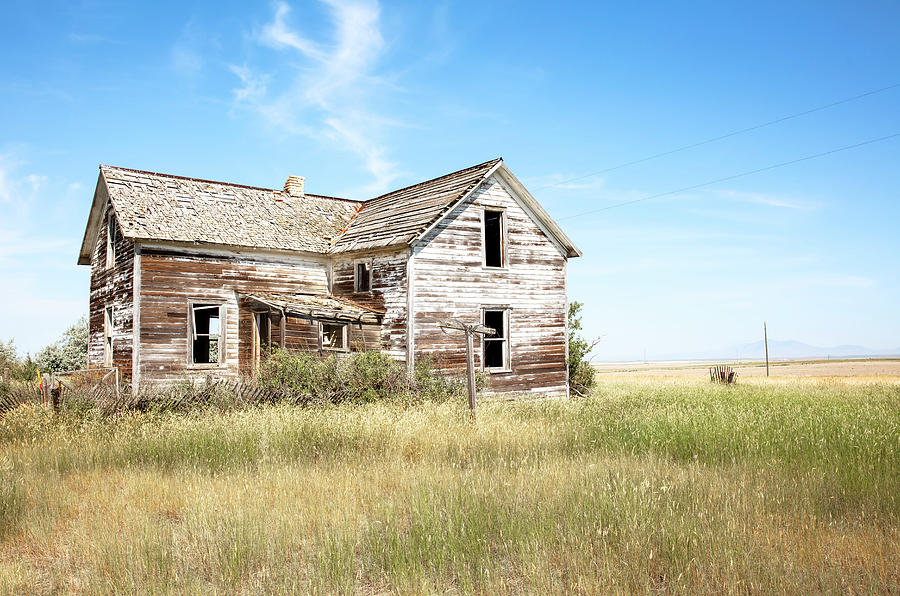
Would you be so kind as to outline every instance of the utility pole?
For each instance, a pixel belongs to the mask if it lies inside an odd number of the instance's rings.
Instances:
[[[476,325],[468,325],[457,319],[453,319],[446,321],[439,321],[440,328],[445,331],[449,330],[464,331],[466,338],[467,385],[470,411],[473,422],[476,417],[476,395],[475,378],[474,355],[474,337],[476,334],[481,335],[494,335],[495,330],[480,324]]]
[[[765,347],[766,367],[766,376],[769,377],[769,359],[767,339],[767,332],[766,323],[764,320],[764,343]]]

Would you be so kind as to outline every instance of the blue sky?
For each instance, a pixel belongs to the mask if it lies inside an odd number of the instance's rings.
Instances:
[[[900,347],[900,167],[900,137],[746,177],[578,217],[573,215],[900,132],[900,87],[700,147],[571,182],[567,180],[900,82],[900,5],[891,2],[505,3],[389,3],[331,0],[324,2],[157,2],[133,6],[105,2],[3,3],[0,32],[0,339],[14,338],[20,350],[34,351],[54,339],[88,307],[88,269],[74,265],[100,163],[279,188],[288,174],[306,175],[308,191],[360,199],[501,155],[585,253],[569,265],[569,297],[585,302],[586,331],[601,338],[598,359],[633,359],[691,352],[757,340],[765,318],[771,337],[825,345],[855,343],[877,348]]]

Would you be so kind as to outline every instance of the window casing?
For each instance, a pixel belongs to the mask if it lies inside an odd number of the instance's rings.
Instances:
[[[107,269],[114,267],[115,263],[115,218],[113,214],[110,214],[107,219],[106,234],[106,261],[105,265]]]
[[[501,210],[497,210],[485,209],[483,213],[483,263],[485,267],[502,268],[506,266],[506,231],[505,212]]]
[[[349,324],[333,323],[323,323],[320,324],[320,345],[323,350],[334,351],[349,351],[348,334]]]
[[[371,282],[372,262],[370,259],[365,261],[357,261],[354,265],[354,292],[371,292]]]
[[[110,305],[104,308],[104,366],[112,366],[113,358],[113,309]]]
[[[224,360],[224,305],[215,303],[191,303],[189,315],[190,339],[190,347],[189,362],[193,365],[221,365]]]
[[[482,324],[494,330],[494,335],[484,335],[482,341],[482,369],[491,372],[508,371],[510,367],[509,332],[509,308],[483,308]]]

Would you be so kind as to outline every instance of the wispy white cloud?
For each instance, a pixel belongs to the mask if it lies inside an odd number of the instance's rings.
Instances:
[[[80,44],[93,44],[107,42],[110,40],[100,35],[73,31],[68,34],[68,39],[71,43]]]
[[[812,208],[809,202],[786,196],[772,193],[750,192],[731,190],[722,190],[717,192],[718,196],[725,199],[737,202],[748,203],[770,207],[799,210]]]
[[[290,6],[283,2],[279,2],[276,6],[276,10],[273,20],[262,29],[259,39],[265,44],[278,49],[293,48],[308,56],[324,62],[327,57],[325,52],[315,43],[303,37],[289,28],[285,21],[290,11]]]
[[[203,59],[198,53],[188,46],[182,43],[178,43],[172,47],[171,54],[172,65],[176,72],[185,77],[191,77],[196,75],[202,70],[204,63]]]
[[[259,106],[266,96],[268,77],[264,75],[259,75],[246,66],[229,65],[229,70],[241,80],[242,86],[233,90],[234,97],[236,102],[249,104]]]
[[[51,341],[84,310],[87,294],[80,300],[66,299],[73,280],[83,281],[75,263],[79,238],[68,234],[60,223],[72,217],[64,212],[66,207],[75,204],[70,195],[80,192],[82,186],[76,182],[67,183],[35,172],[28,156],[33,152],[26,146],[5,147],[0,154],[0,277],[5,288],[13,291],[0,292],[0,342],[15,338],[24,350],[33,351]]]
[[[0,230],[0,268],[13,268],[17,267],[26,268],[25,257],[32,259],[40,255],[54,257],[58,256],[62,249],[66,247],[72,248],[70,240],[50,239],[43,237],[35,237],[13,228],[2,226]]]
[[[606,187],[606,179],[601,177],[592,177],[573,180],[573,178],[578,178],[578,174],[557,172],[545,175],[527,178],[525,180],[527,186],[532,190],[547,188],[551,188],[567,190],[594,190]]]
[[[256,112],[270,126],[284,132],[309,136],[318,141],[328,139],[356,154],[374,180],[366,190],[374,192],[385,190],[399,174],[396,164],[388,159],[386,146],[382,141],[384,127],[397,125],[377,112],[371,100],[375,91],[389,88],[389,81],[376,73],[376,65],[386,46],[379,26],[380,6],[375,0],[324,0],[332,25],[332,39],[328,42],[312,40],[290,23],[291,7],[283,2],[277,2],[272,20],[258,31],[254,39],[261,44],[277,50],[296,53],[306,61],[300,69],[272,74],[259,71],[247,65],[231,65],[230,70],[240,79],[241,85],[233,90],[235,105]],[[273,91],[273,81],[289,80],[283,88]]]
[[[196,79],[203,71],[209,60],[210,53],[217,45],[215,38],[215,34],[205,30],[192,19],[184,25],[179,36],[172,45],[170,49],[170,63],[173,70],[181,77],[190,80]]]
[[[47,176],[32,173],[26,174],[20,173],[21,168],[26,164],[12,152],[0,154],[0,207],[5,211],[4,215],[9,216],[25,212],[39,191],[46,186]]]

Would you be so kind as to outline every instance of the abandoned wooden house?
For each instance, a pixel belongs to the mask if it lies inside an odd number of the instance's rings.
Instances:
[[[331,354],[375,349],[409,363],[428,356],[443,370],[457,373],[465,368],[465,341],[440,331],[440,321],[453,318],[495,329],[476,349],[476,366],[490,374],[492,392],[568,392],[566,260],[582,254],[499,158],[362,202],[306,193],[303,177],[290,176],[282,189],[274,190],[101,165],[78,263],[90,266],[89,366],[115,367],[136,386],[202,376],[233,377],[253,375],[269,346]]]

